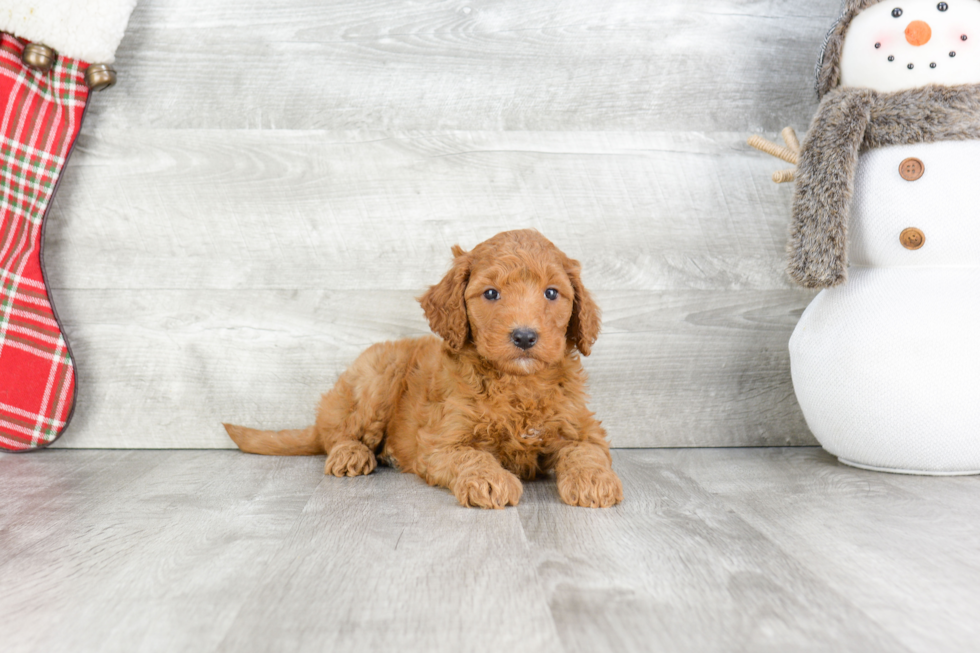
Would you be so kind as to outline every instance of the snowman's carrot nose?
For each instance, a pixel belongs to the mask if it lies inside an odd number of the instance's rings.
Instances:
[[[913,46],[920,46],[925,44],[931,39],[931,28],[925,21],[915,20],[908,25],[905,31],[906,40]]]

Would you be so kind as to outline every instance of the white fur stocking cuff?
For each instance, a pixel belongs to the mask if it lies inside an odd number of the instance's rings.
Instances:
[[[112,63],[117,48],[123,36],[127,22],[138,0],[0,0],[0,31],[12,34],[20,38],[40,43],[52,48],[62,55],[90,63]]]

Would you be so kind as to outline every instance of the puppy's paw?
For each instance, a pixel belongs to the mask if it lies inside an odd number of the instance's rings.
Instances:
[[[501,509],[509,505],[517,505],[524,489],[519,479],[513,474],[501,468],[490,470],[483,469],[473,470],[468,470],[456,478],[452,485],[452,490],[461,505],[465,507],[478,507],[494,509]]]
[[[374,454],[361,442],[354,439],[337,443],[331,450],[326,461],[324,470],[324,474],[340,477],[365,475],[371,473],[376,467],[377,463]]]
[[[623,491],[621,481],[612,469],[605,467],[584,467],[567,470],[558,476],[557,480],[558,492],[563,502],[572,506],[591,507],[611,507],[623,501]]]

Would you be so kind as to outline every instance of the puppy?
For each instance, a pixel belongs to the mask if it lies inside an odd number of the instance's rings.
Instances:
[[[609,507],[623,501],[622,483],[612,469],[605,431],[587,408],[586,377],[578,353],[588,356],[600,330],[600,311],[580,280],[580,267],[534,229],[502,232],[467,252],[455,245],[452,269],[420,298],[428,323],[443,340],[430,336],[375,344],[362,353],[321,400],[315,424],[305,429],[271,432],[225,424],[226,431],[242,451],[270,455],[327,454],[325,474],[354,477],[374,471],[378,458],[403,472],[416,474],[430,484],[449,488],[462,505],[497,509],[519,503],[523,483],[553,469],[561,499],[572,506]]]

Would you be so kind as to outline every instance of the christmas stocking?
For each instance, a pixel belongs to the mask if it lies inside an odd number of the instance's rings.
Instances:
[[[0,11],[0,111],[0,450],[27,451],[43,447],[54,441],[65,430],[75,405],[75,371],[73,359],[45,284],[42,245],[44,218],[80,129],[90,91],[112,86],[116,74],[104,63],[90,65],[85,59],[110,62],[136,0],[84,3],[71,0],[40,0]]]

